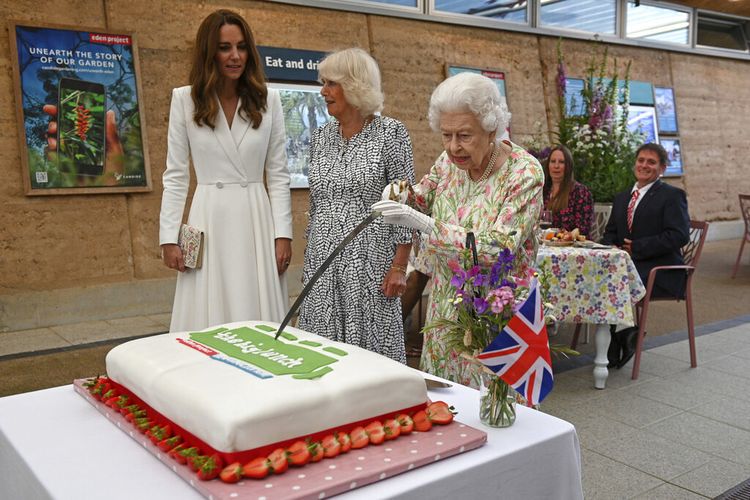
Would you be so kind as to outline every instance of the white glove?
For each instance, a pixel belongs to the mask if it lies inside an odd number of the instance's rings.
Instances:
[[[381,196],[381,200],[392,200],[392,194],[399,203],[406,203],[408,196],[408,189],[401,190],[401,182],[397,181],[393,181],[385,186]]]
[[[383,219],[386,223],[391,224],[404,226],[415,229],[427,234],[431,233],[435,226],[434,220],[430,217],[406,205],[390,200],[383,200],[376,203],[371,207],[373,211],[377,211],[382,213]]]

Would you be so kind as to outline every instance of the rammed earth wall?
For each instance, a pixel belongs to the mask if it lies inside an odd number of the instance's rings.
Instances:
[[[41,5],[38,1],[18,0],[0,3],[1,21],[16,20],[135,32],[139,48],[142,110],[145,114],[153,189],[152,193],[32,197],[24,196],[17,128],[8,29],[0,32],[0,183],[0,332],[120,316],[170,311],[174,282],[173,274],[161,264],[158,245],[158,220],[166,147],[166,136],[171,88],[186,84],[192,40],[200,22],[210,11],[225,6],[239,11],[249,20],[260,45],[325,51],[357,45],[370,51],[381,65],[386,102],[384,113],[405,122],[414,144],[417,175],[424,174],[441,150],[439,137],[430,130],[425,117],[430,93],[444,77],[444,63],[500,69],[506,73],[509,106],[514,116],[511,126],[513,140],[522,144],[534,130],[535,121],[552,127],[556,119],[554,88],[557,38],[249,0],[51,0]],[[750,192],[750,177],[744,172],[750,122],[750,62],[623,46],[609,47],[623,69],[627,60],[633,60],[632,78],[674,88],[686,175],[672,182],[687,190],[692,217],[712,220],[738,219],[737,192]],[[305,189],[293,191],[295,243],[289,284],[294,295],[299,289],[299,270],[303,255],[308,195]],[[582,76],[591,53],[597,48],[594,42],[567,40],[563,43],[570,76]]]

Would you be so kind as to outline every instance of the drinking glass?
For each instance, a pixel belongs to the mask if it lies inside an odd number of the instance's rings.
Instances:
[[[539,225],[542,230],[546,230],[552,228],[552,212],[549,210],[542,210],[540,217]]]

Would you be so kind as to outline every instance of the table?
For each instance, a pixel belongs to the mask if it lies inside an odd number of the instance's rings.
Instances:
[[[4,477],[0,484],[0,498],[79,500],[83,498],[132,499],[199,499],[201,495],[105,418],[69,385],[40,391],[0,398],[0,468]],[[341,499],[412,498],[453,499],[458,498],[535,498],[582,499],[580,448],[575,428],[569,423],[538,411],[519,406],[516,424],[506,429],[492,429],[482,426],[478,418],[479,392],[466,387],[456,386],[430,391],[430,398],[448,401],[457,408],[459,421],[488,432],[488,443],[481,448],[439,461],[341,495]]]
[[[628,326],[634,325],[633,305],[645,295],[645,288],[628,253],[617,248],[596,249],[573,246],[567,247],[555,247],[541,245],[537,257],[537,265],[546,267],[551,273],[549,299],[555,308],[554,313],[559,321],[573,323],[593,323],[597,325],[595,336],[594,387],[604,389],[608,375],[607,364],[607,352],[611,338],[609,324],[618,324]]]

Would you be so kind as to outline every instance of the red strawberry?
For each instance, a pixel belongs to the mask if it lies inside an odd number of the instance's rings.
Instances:
[[[120,396],[115,395],[115,396],[110,397],[105,400],[103,400],[105,405],[111,408],[116,409],[119,411],[119,406],[117,406],[117,401],[119,400]]]
[[[132,404],[130,405],[125,405],[121,407],[119,411],[123,416],[127,416],[128,414],[133,413],[140,410],[139,406],[136,404]]]
[[[189,458],[199,455],[199,451],[197,447],[191,447],[187,448],[182,448],[173,455],[176,460],[181,464],[187,464]]]
[[[238,462],[234,462],[223,469],[219,474],[221,480],[226,483],[237,483],[241,479],[243,470],[242,465]]]
[[[172,437],[166,438],[158,442],[158,446],[163,452],[168,452],[174,448],[182,442],[182,437],[178,435]]]
[[[320,442],[313,441],[308,444],[308,448],[311,455],[310,462],[314,463],[319,461],[323,459],[324,455],[324,450]]]
[[[394,419],[387,419],[383,424],[385,435],[385,440],[389,440],[396,439],[400,435],[401,431],[401,427],[398,421]]]
[[[147,413],[146,410],[139,409],[125,415],[125,419],[135,425],[135,420],[140,419],[147,417]]]
[[[265,457],[259,457],[252,460],[242,467],[242,475],[249,478],[260,479],[265,478],[271,471],[268,461]]]
[[[105,403],[111,399],[116,399],[116,397],[120,395],[113,389],[109,389],[101,395],[101,400]]]
[[[324,452],[324,456],[327,458],[332,458],[339,455],[341,451],[341,445],[333,434],[329,434],[324,437],[321,442]]]
[[[134,423],[136,427],[141,433],[145,433],[153,426],[153,422],[147,417],[139,418],[134,419]]]
[[[184,458],[179,453],[187,448],[182,444],[178,444],[168,452],[168,456],[172,457],[176,461],[181,464],[185,464]]]
[[[439,400],[438,401],[430,402],[428,406],[439,405],[445,406],[447,408],[451,407],[450,406],[449,404],[443,401]]]
[[[85,380],[82,385],[88,390],[91,391],[96,385],[98,383],[102,380],[102,376],[97,376]]]
[[[288,469],[288,464],[286,452],[283,448],[277,448],[269,454],[268,459],[271,468],[275,474],[280,474],[284,472]]]
[[[167,424],[163,426],[155,426],[150,429],[150,438],[155,444],[163,440],[172,436],[171,425]]]
[[[369,443],[377,445],[382,443],[385,439],[385,431],[381,422],[376,420],[376,421],[371,422],[364,428],[369,438]]]
[[[102,400],[102,396],[108,392],[111,387],[106,378],[101,378],[96,381],[91,389],[91,393],[94,398],[98,400]]]
[[[197,471],[198,478],[206,481],[214,479],[218,476],[224,466],[221,457],[217,454],[213,454],[205,459]]]
[[[412,418],[415,430],[422,432],[429,431],[432,427],[432,423],[429,418],[427,414],[424,410],[421,410],[414,414]]]
[[[426,412],[429,419],[432,423],[443,425],[447,424],[453,421],[454,415],[451,410],[453,409],[445,403],[441,401],[430,404],[427,408]]]
[[[207,455],[201,455],[197,455],[191,456],[187,458],[187,462],[189,466],[194,472],[198,472],[198,471],[202,466],[209,458]]]
[[[414,427],[414,423],[412,419],[409,415],[405,414],[399,414],[396,418],[401,427],[400,431],[402,435],[406,435],[411,433]]]
[[[358,426],[350,432],[351,444],[351,449],[359,449],[364,447],[369,444],[369,438],[366,431],[362,426]]]
[[[293,466],[302,466],[308,463],[311,458],[311,454],[306,443],[303,441],[297,441],[287,448],[286,453],[289,464]]]
[[[352,442],[350,437],[347,433],[341,432],[336,433],[336,438],[341,446],[341,453],[347,453],[352,447]]]

